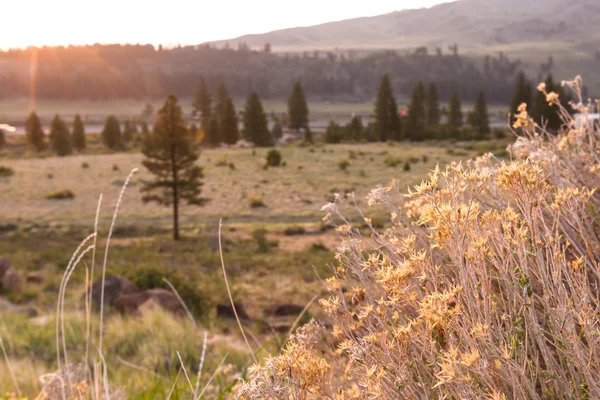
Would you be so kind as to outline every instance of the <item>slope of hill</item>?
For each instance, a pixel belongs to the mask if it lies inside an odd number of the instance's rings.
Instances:
[[[315,26],[285,29],[257,35],[248,35],[227,41],[214,42],[218,44],[244,42],[254,48],[269,43],[276,48],[291,49],[309,48],[316,49],[338,47],[366,48],[399,47],[415,45],[430,46],[455,42],[466,48],[482,46],[504,45],[510,43],[549,41],[591,43],[600,38],[600,27],[596,22],[600,15],[600,3],[595,0],[460,0],[425,9],[400,11],[378,16],[333,22]]]
[[[289,52],[313,50],[351,49],[360,50],[387,49],[409,49],[421,46],[445,48],[449,45],[456,43],[463,54],[480,55],[502,52],[514,58],[521,58],[528,73],[536,76],[540,69],[540,64],[552,56],[555,64],[554,73],[563,78],[579,73],[584,74],[589,86],[600,89],[600,24],[596,24],[600,17],[600,3],[596,0],[459,0],[425,9],[400,11],[378,16],[327,23],[317,26],[286,29],[258,35],[249,35],[226,41],[214,42],[218,45],[246,43],[251,47],[259,47],[269,42],[275,51]]]

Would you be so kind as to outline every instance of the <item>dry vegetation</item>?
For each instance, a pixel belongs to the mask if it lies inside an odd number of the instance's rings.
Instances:
[[[313,322],[299,331],[281,354],[254,367],[242,389],[242,398],[300,399],[315,398],[471,398],[588,399],[600,397],[598,282],[600,241],[597,220],[600,199],[594,189],[599,185],[598,162],[600,131],[590,120],[576,122],[563,112],[565,131],[555,137],[534,124],[523,105],[515,126],[523,134],[510,149],[515,161],[505,164],[488,155],[465,164],[457,163],[430,173],[429,178],[405,196],[400,195],[397,183],[371,191],[368,204],[389,209],[394,227],[365,237],[340,213],[337,201],[326,206],[327,218],[339,222],[337,230],[344,239],[338,248],[336,276],[327,281],[332,295],[320,304],[334,322],[332,330]],[[575,104],[584,116],[596,109],[597,104]],[[568,83],[579,95],[580,79]],[[547,93],[548,102],[559,104],[554,93]]]

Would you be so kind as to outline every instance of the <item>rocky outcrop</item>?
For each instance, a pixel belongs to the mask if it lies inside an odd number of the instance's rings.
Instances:
[[[139,315],[143,313],[143,310],[159,307],[174,314],[180,315],[184,313],[183,307],[175,295],[170,291],[163,289],[149,289],[138,293],[128,294],[123,294],[116,299],[115,306],[118,311],[125,315]]]
[[[106,277],[104,288],[104,304],[114,306],[117,300],[121,296],[139,292],[139,291],[136,285],[130,281],[118,275],[111,275]],[[91,287],[92,297],[92,303],[99,308],[101,299],[102,283],[101,279],[96,280]]]

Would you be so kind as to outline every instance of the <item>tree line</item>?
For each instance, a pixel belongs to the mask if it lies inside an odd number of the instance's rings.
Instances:
[[[439,50],[432,54],[423,48],[408,52],[390,51],[376,51],[362,54],[355,52],[320,52],[285,54],[251,50],[247,47],[218,49],[207,45],[158,50],[149,45],[93,45],[82,46],[31,48],[0,53],[3,70],[0,74],[0,98],[28,97],[30,86],[29,68],[22,68],[37,59],[36,97],[44,99],[92,99],[101,100],[130,98],[134,99],[163,98],[172,93],[181,98],[189,95],[189,90],[204,76],[213,92],[221,81],[226,84],[232,96],[241,97],[255,91],[263,98],[286,98],[290,86],[299,80],[308,96],[317,98],[363,100],[373,97],[380,77],[387,72],[394,92],[409,93],[416,81],[436,81],[440,98],[447,101],[456,89],[465,101],[474,101],[483,88],[491,102],[506,102],[510,97],[510,86],[522,64],[501,54],[480,59],[461,56],[456,48],[447,54]]]

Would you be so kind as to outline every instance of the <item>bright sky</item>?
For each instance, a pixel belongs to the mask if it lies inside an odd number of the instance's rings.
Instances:
[[[283,28],[312,25],[332,21],[364,16],[371,16],[409,8],[429,7],[450,0],[231,0],[170,0],[166,1],[150,0],[0,0],[0,49],[30,46],[105,43],[151,43],[156,45],[197,44],[208,41],[232,38],[251,33],[262,33]]]

